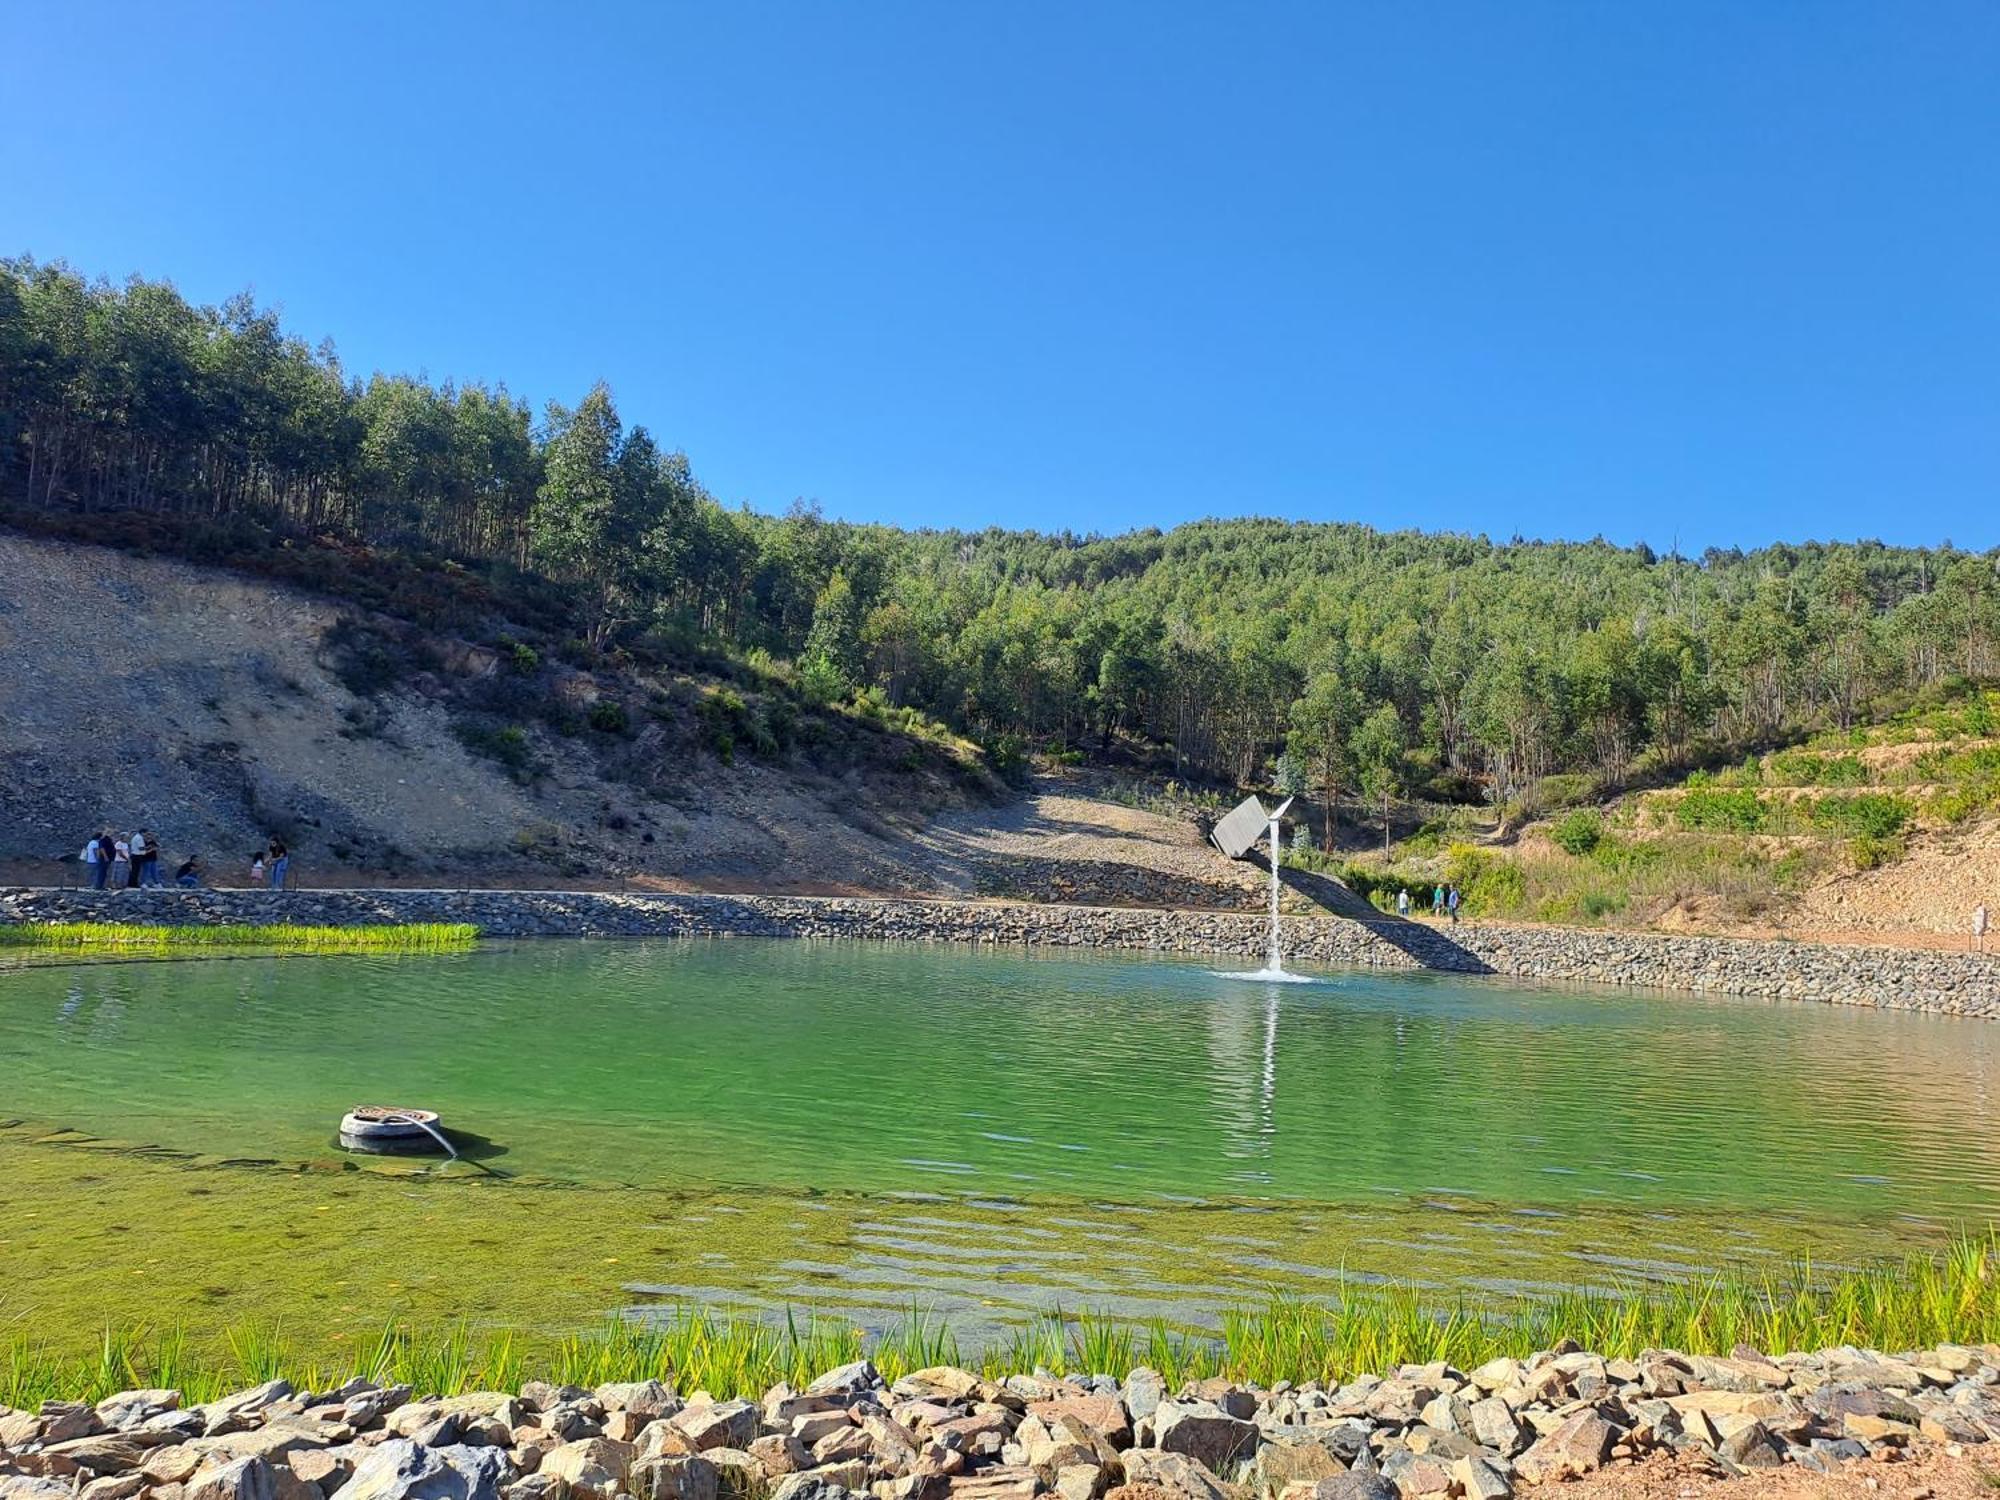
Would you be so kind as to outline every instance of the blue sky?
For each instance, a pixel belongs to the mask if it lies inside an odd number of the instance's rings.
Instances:
[[[1235,513],[1700,546],[1819,537],[2000,544],[2000,7],[1989,3],[1421,3],[1264,5],[987,3],[607,4],[0,4],[0,252],[64,259],[93,274],[167,276],[200,301],[250,288],[307,338],[333,337],[349,367],[505,382],[538,404],[609,380],[625,415],[686,452],[717,496],[775,510],[802,496],[854,520],[1112,530]]]

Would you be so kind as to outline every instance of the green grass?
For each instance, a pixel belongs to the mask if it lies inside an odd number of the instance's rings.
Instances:
[[[975,1355],[972,1366],[991,1376],[1032,1372],[1122,1374],[1149,1363],[1173,1383],[1219,1375],[1267,1386],[1281,1380],[1330,1382],[1440,1359],[1468,1369],[1499,1355],[1523,1356],[1567,1338],[1612,1358],[1656,1347],[1718,1355],[1743,1342],[1773,1354],[1847,1344],[1893,1351],[2000,1340],[2000,1231],[1956,1238],[1944,1252],[1827,1276],[1802,1263],[1765,1276],[1721,1274],[1669,1287],[1613,1293],[1568,1292],[1491,1309],[1433,1297],[1415,1288],[1359,1288],[1327,1304],[1277,1296],[1259,1309],[1225,1311],[1219,1335],[1056,1310],[1014,1330]],[[207,1358],[195,1355],[186,1328],[108,1330],[89,1355],[60,1357],[16,1316],[12,1333],[0,1332],[0,1405],[31,1409],[47,1398],[98,1400],[119,1389],[156,1386],[180,1389],[190,1402],[283,1375],[310,1389],[327,1390],[353,1374],[445,1395],[473,1389],[514,1389],[531,1376],[581,1385],[658,1378],[682,1390],[757,1397],[781,1379],[801,1388],[819,1373],[867,1354],[891,1381],[916,1368],[961,1362],[961,1345],[948,1326],[914,1306],[898,1326],[872,1338],[842,1318],[681,1309],[650,1327],[622,1321],[541,1343],[505,1330],[477,1342],[466,1323],[426,1331],[390,1324],[361,1349],[302,1351],[281,1325],[228,1329]]]
[[[0,924],[0,949],[35,952],[106,951],[169,954],[217,948],[252,948],[304,953],[379,952],[432,952],[466,948],[479,937],[476,925],[447,923],[322,926],[286,924],[153,925],[81,922]]]

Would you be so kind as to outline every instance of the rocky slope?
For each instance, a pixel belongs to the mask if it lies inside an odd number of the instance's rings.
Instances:
[[[801,1391],[779,1384],[757,1400],[678,1393],[655,1379],[583,1388],[546,1384],[442,1398],[356,1378],[332,1392],[303,1392],[281,1379],[187,1408],[174,1390],[128,1390],[93,1404],[51,1402],[32,1412],[0,1411],[0,1500],[651,1500],[1101,1500],[1486,1500],[1600,1473],[1626,1479],[1649,1460],[1670,1462],[1682,1480],[1791,1472],[1833,1476],[1847,1463],[1899,1458],[1913,1445],[1933,1445],[1954,1459],[2000,1436],[2000,1348],[1944,1346],[1895,1358],[1849,1348],[1772,1359],[1742,1345],[1727,1359],[1652,1350],[1635,1361],[1570,1350],[1493,1360],[1467,1373],[1440,1362],[1324,1385],[1315,1381],[1264,1389],[1216,1377],[1172,1389],[1154,1369],[1062,1379],[1043,1373],[994,1380],[954,1366],[922,1369],[889,1383],[867,1360],[829,1370]]]

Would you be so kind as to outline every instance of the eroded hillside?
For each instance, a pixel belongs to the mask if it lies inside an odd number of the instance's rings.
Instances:
[[[857,718],[760,709],[755,692],[697,678],[577,671],[487,642],[425,634],[322,598],[230,573],[103,549],[0,534],[0,852],[17,875],[48,880],[94,829],[155,828],[172,856],[199,852],[225,882],[272,833],[287,838],[309,883],[358,878],[492,880],[624,878],[902,889],[928,881],[909,851],[909,835],[942,813],[988,802],[1001,793],[970,747]]]

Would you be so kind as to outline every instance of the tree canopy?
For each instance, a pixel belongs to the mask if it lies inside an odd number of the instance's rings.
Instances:
[[[1594,541],[1550,543],[1241,518],[1114,536],[901,530],[833,521],[805,504],[778,515],[722,507],[699,486],[688,460],[622,419],[605,386],[537,414],[505,389],[345,371],[331,345],[310,347],[246,298],[194,307],[165,282],[91,283],[59,264],[0,262],[0,500],[18,513],[135,510],[176,517],[238,518],[296,535],[397,550],[506,577],[532,571],[564,585],[578,637],[599,649],[651,634],[791,660],[816,694],[880,693],[994,742],[1003,736],[1102,752],[1121,741],[1163,755],[1187,776],[1253,781],[1285,750],[1320,797],[1476,786],[1503,794],[1558,769],[1623,778],[1642,757],[1674,765],[1703,750],[1763,744],[1802,727],[1847,726],[1872,709],[2000,675],[2000,558],[1953,549],[1810,543],[1682,557]]]

